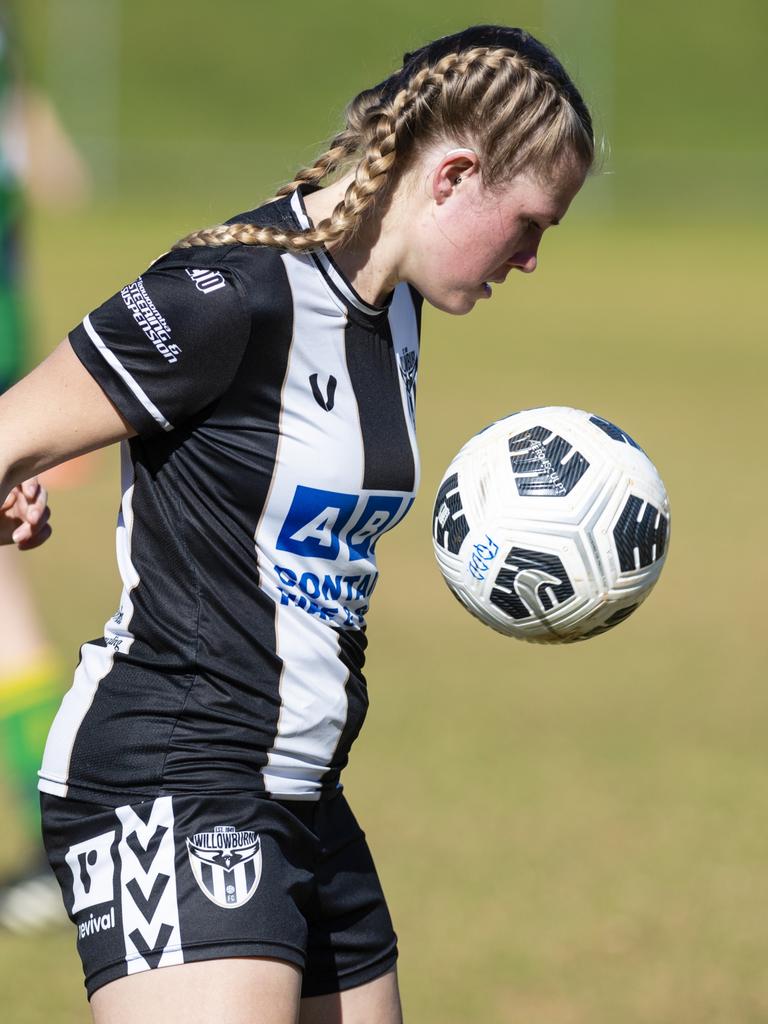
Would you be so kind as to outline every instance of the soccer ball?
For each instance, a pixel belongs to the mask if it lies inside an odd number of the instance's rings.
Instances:
[[[573,642],[603,633],[625,620],[643,602],[659,577],[669,543],[669,504],[664,486],[651,460],[629,435],[602,417],[567,407],[546,407],[518,412],[497,421],[471,439],[454,458],[440,484],[433,512],[433,543],[439,567],[452,592],[479,620],[506,635],[538,643]]]

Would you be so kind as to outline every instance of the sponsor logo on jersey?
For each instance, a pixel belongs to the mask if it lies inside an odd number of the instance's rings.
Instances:
[[[313,557],[334,561],[341,555],[351,561],[371,559],[376,540],[392,525],[403,504],[403,498],[395,495],[369,495],[360,513],[355,515],[360,495],[312,488],[298,485],[292,503],[277,540],[277,549],[306,557]]]
[[[224,277],[220,272],[202,268],[185,268],[187,274],[194,282],[197,289],[204,294],[208,294],[226,286],[226,281]]]
[[[328,574],[319,574],[307,571],[299,574],[289,567],[274,565],[274,569],[280,592],[280,604],[285,605],[292,604],[321,619],[356,628],[363,627],[365,614],[369,606],[369,599],[378,579],[378,572],[354,575]]]
[[[259,885],[262,868],[262,858],[260,838],[253,830],[241,830],[229,825],[220,825],[209,831],[197,833],[186,841],[191,869],[198,885],[207,898],[217,905],[227,909],[241,907],[251,899]]]
[[[171,343],[171,329],[167,322],[161,315],[149,296],[141,277],[134,282],[124,287],[121,291],[121,296],[126,306],[142,331],[162,356],[171,364],[178,361],[177,357],[182,351],[178,345]]]
[[[299,485],[295,490],[291,505],[279,532],[276,543],[277,551],[296,556],[296,560],[284,557],[272,565],[273,580],[280,596],[280,604],[292,604],[322,619],[347,627],[361,628],[377,578],[374,549],[379,537],[401,519],[410,506],[412,499],[394,494],[353,494],[313,488]],[[334,572],[328,562],[336,562],[340,571]]]

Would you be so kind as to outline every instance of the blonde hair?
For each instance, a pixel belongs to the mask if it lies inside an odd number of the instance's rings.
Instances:
[[[331,216],[311,229],[297,230],[246,223],[224,224],[194,232],[177,242],[175,248],[240,244],[274,246],[301,253],[348,239],[421,151],[437,141],[472,147],[478,154],[484,185],[493,189],[525,171],[547,180],[574,159],[587,170],[594,160],[594,140],[589,112],[570,78],[548,48],[521,30],[480,26],[437,41],[405,56],[403,67],[379,85],[358,95],[347,108],[345,127],[311,166],[299,170],[292,181],[279,188],[275,198],[286,196],[302,185],[319,186],[322,181],[357,157],[353,179]]]

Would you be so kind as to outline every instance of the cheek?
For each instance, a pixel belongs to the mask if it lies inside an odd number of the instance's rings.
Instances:
[[[486,248],[469,242],[462,249],[452,249],[448,252],[436,253],[431,269],[436,280],[440,280],[444,284],[459,287],[464,287],[478,283],[490,269],[489,254]]]
[[[447,312],[456,313],[468,312],[480,297],[480,283],[496,273],[508,256],[509,237],[501,235],[497,216],[490,224],[487,217],[473,216],[462,220],[452,219],[430,224],[430,230],[419,247],[419,255],[412,267],[411,283],[421,292],[430,304]]]
[[[485,211],[467,210],[458,216],[446,217],[436,224],[428,247],[428,274],[445,282],[471,284],[483,279],[483,275],[496,268],[505,256],[505,240],[498,239],[499,229],[498,218],[489,220]]]

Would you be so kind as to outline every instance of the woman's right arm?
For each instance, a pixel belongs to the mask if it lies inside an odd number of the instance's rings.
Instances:
[[[36,370],[0,397],[0,543],[16,543],[26,549],[39,543],[29,531],[40,522],[19,521],[30,498],[17,485],[68,459],[138,434],[144,440],[167,433],[218,399],[232,383],[249,344],[252,328],[251,310],[236,274],[225,264],[220,266],[202,253],[190,267],[170,254],[87,316]],[[9,508],[15,509],[16,529],[9,522]],[[22,544],[12,536],[22,524]],[[32,501],[44,508],[44,498],[39,495]]]
[[[66,338],[40,365],[0,397],[0,504],[5,505],[13,488],[39,473],[71,458],[133,436],[137,433],[118,411],[73,351]],[[11,544],[12,520],[6,516],[0,527],[0,543]]]

